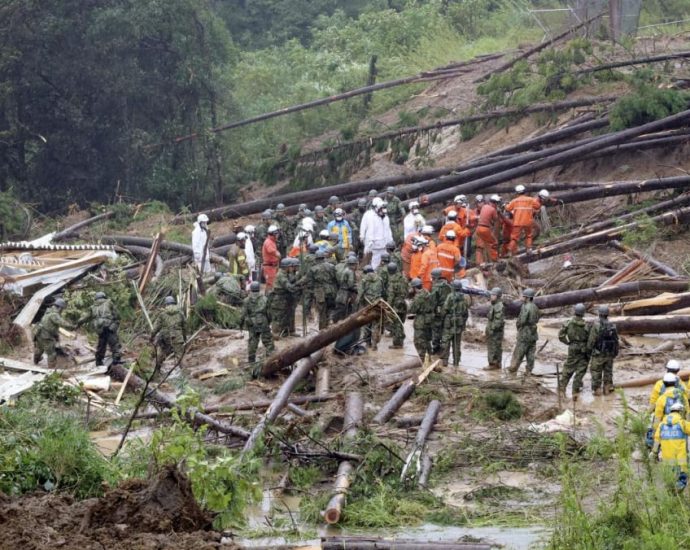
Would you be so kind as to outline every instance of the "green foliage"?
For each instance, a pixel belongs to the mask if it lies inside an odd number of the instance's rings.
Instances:
[[[290,468],[289,473],[289,481],[291,486],[299,490],[308,490],[324,476],[321,469],[313,465],[311,466],[305,466],[294,468]]]
[[[0,241],[25,237],[30,225],[31,219],[25,208],[18,203],[16,198],[12,192],[8,191],[4,192],[0,191]],[[0,98],[2,97],[0,92]]]
[[[55,372],[50,374],[45,378],[33,386],[30,393],[35,395],[44,400],[57,403],[68,406],[76,404],[81,393],[80,389],[74,386],[63,383],[60,373]]]
[[[513,392],[506,390],[504,391],[496,391],[488,392],[484,397],[487,412],[500,420],[514,420],[518,419],[522,416],[523,410],[522,406],[515,396]]]
[[[688,94],[682,91],[670,89],[660,89],[650,85],[642,85],[634,92],[619,99],[611,111],[609,117],[611,129],[615,131],[637,126],[675,114],[687,108],[688,102]]]
[[[627,246],[634,247],[647,245],[653,241],[654,239],[659,237],[659,229],[653,219],[647,213],[641,213],[634,218],[634,221],[637,222],[637,226],[623,232],[621,240]]]
[[[17,408],[3,407],[0,413],[0,491],[9,494],[18,494],[42,489],[69,492],[80,498],[101,495],[103,482],[113,482],[117,476],[115,471],[96,449],[84,427],[83,422],[72,413],[59,410],[52,403],[21,398]]]
[[[222,328],[234,329],[239,327],[241,312],[240,308],[230,306],[221,302],[212,293],[209,293],[199,298],[194,307],[193,313],[190,319],[190,325],[193,330],[197,330],[204,322],[208,323],[212,323]]]

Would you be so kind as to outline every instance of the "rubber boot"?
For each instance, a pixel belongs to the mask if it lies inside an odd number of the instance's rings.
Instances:
[[[605,394],[609,394],[613,392],[614,390],[614,389],[613,385],[607,384],[605,384],[603,388],[603,393]]]
[[[593,390],[593,395],[597,397],[602,395],[602,389],[600,388],[596,388],[598,389]]]
[[[579,399],[579,395],[578,393],[574,393],[572,396],[572,398],[573,404],[577,403],[578,399]]]
[[[499,364],[493,363],[489,363],[485,369],[486,370],[500,370],[501,368]]]

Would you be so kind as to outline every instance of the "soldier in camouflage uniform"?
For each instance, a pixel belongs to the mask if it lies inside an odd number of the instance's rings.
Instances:
[[[327,207],[324,210],[324,214],[328,220],[333,219],[335,210],[339,207],[340,203],[339,196],[334,195],[329,198]]]
[[[612,375],[614,358],[619,354],[619,339],[615,325],[609,322],[608,317],[609,311],[607,305],[600,305],[598,311],[599,319],[591,328],[588,341],[588,348],[591,352],[591,359],[590,370],[592,381],[592,393],[597,396],[602,394],[602,377],[603,379],[603,393],[607,394],[614,390]]]
[[[386,244],[386,250],[390,256],[390,260],[394,262],[398,267],[398,271],[402,272],[402,266],[403,264],[400,250],[397,249],[395,242],[391,241]]]
[[[213,295],[221,302],[236,307],[240,307],[246,295],[244,289],[244,282],[242,277],[225,273],[216,272],[214,277],[216,281],[214,285],[209,289],[208,293]]]
[[[274,218],[280,228],[277,237],[277,247],[282,257],[285,257],[294,240],[295,229],[293,226],[292,220],[288,219],[285,212],[285,206],[283,203],[279,203],[276,207]]]
[[[532,288],[528,288],[523,291],[523,302],[517,320],[516,325],[518,330],[516,346],[511,359],[511,364],[508,370],[511,373],[516,373],[523,359],[525,359],[526,365],[526,376],[531,375],[534,366],[537,338],[538,340],[537,326],[540,316],[539,309],[533,301],[536,292]]]
[[[111,300],[109,300],[103,292],[97,292],[95,296],[95,301],[88,312],[80,317],[77,324],[79,326],[84,324],[90,322],[98,337],[95,359],[97,366],[102,366],[108,346],[112,354],[112,361],[114,364],[121,363],[121,348],[118,334],[120,319],[118,312]]]
[[[404,325],[407,315],[407,306],[406,299],[409,293],[409,287],[407,279],[403,275],[395,262],[389,262],[387,266],[389,278],[386,299],[387,301],[395,311],[400,320],[394,318],[388,326],[392,336],[392,343],[389,347],[392,349],[401,349],[405,338]]]
[[[302,256],[297,274],[298,274],[298,279],[304,282],[308,281],[309,273],[316,260],[316,253],[318,250],[318,246],[312,243],[308,248],[308,252]],[[302,284],[299,299],[303,305],[305,310],[304,314],[310,319],[313,302],[313,292],[309,285],[305,284]]]
[[[388,187],[386,192],[387,212],[389,218],[391,230],[395,243],[398,245],[402,244],[403,230],[403,219],[405,216],[405,210],[400,199],[395,194],[395,187]]]
[[[491,303],[489,309],[485,333],[487,343],[488,361],[488,370],[500,369],[502,362],[502,348],[504,333],[505,318],[504,317],[504,305],[501,298],[502,292],[501,288],[495,287],[490,292],[490,297]]]
[[[378,275],[382,285],[382,296],[385,300],[388,290],[389,279],[389,275],[387,267],[390,262],[390,257],[389,253],[385,252],[381,256],[381,262],[376,271]]]
[[[434,304],[435,312],[432,333],[432,354],[439,354],[442,348],[441,345],[442,334],[444,330],[444,306],[446,299],[452,292],[452,288],[445,278],[442,277],[443,271],[439,268],[433,268],[431,272],[432,283],[431,298]]]
[[[431,355],[432,351],[431,346],[434,314],[434,305],[429,292],[423,288],[421,279],[417,278],[411,280],[410,286],[416,292],[408,311],[415,316],[413,325],[414,331],[414,344],[421,360],[424,361],[427,355]]]
[[[268,354],[273,353],[275,349],[270,326],[271,316],[267,297],[260,293],[260,284],[256,281],[251,283],[249,296],[245,300],[242,309],[240,325],[242,329],[247,329],[249,333],[248,344],[248,362],[253,364],[256,360],[256,354],[260,340],[262,342]]]
[[[362,244],[359,238],[359,231],[363,215],[366,211],[367,202],[365,198],[359,198],[357,204],[357,206],[354,210],[348,217],[353,233],[352,239],[353,249],[358,256],[362,251]]]
[[[324,208],[320,205],[317,205],[314,210],[314,218],[315,224],[314,233],[319,234],[323,230],[327,228],[329,221],[325,214]]]
[[[338,288],[336,295],[335,308],[333,318],[335,323],[345,318],[352,313],[357,300],[358,289],[357,285],[356,272],[358,261],[356,256],[352,255],[336,266],[336,277]]]
[[[461,357],[461,349],[462,335],[465,329],[467,320],[469,315],[469,309],[465,294],[463,292],[463,287],[460,280],[454,280],[452,284],[452,291],[446,298],[442,308],[443,312],[443,327],[440,356],[445,367],[448,363],[451,346],[454,352],[453,365],[458,367]]]
[[[152,336],[154,344],[158,347],[160,361],[172,353],[178,360],[181,358],[186,340],[186,322],[183,313],[177,305],[175,299],[171,296],[167,296],[164,301],[164,308],[157,317],[154,323],[152,331]]]
[[[298,291],[295,274],[297,265],[292,258],[282,258],[280,262],[280,268],[277,275],[270,293],[269,302],[271,313],[273,333],[275,337],[280,337],[290,335],[294,332],[294,319],[296,304],[295,297]]]
[[[319,331],[328,327],[330,315],[334,308],[335,304],[335,298],[338,286],[336,275],[336,270],[334,264],[326,261],[327,252],[321,250],[316,253],[316,262],[309,272],[307,283],[311,289],[313,295],[319,322]]]
[[[357,301],[359,308],[363,308],[379,299],[383,296],[382,284],[380,278],[371,265],[366,265],[363,270],[364,274],[360,282]],[[381,330],[380,321],[377,320],[363,327],[363,338],[369,345],[372,350],[376,350],[381,336]]]
[[[34,346],[33,359],[34,364],[38,364],[41,360],[44,353],[46,354],[48,368],[57,368],[57,352],[59,341],[59,328],[73,328],[71,324],[64,320],[61,315],[62,310],[66,307],[65,301],[61,298],[57,298],[52,306],[46,311],[41,320],[34,328],[33,335],[33,342]]]
[[[584,321],[585,309],[584,304],[577,304],[574,309],[574,316],[561,327],[558,335],[559,341],[568,346],[568,352],[559,383],[559,393],[565,398],[565,392],[570,379],[574,376],[572,391],[573,400],[576,401],[583,386],[583,379],[586,373],[590,356],[588,345],[590,326]]]

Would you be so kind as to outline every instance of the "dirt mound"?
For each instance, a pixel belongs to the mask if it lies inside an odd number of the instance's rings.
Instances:
[[[212,519],[203,512],[193,498],[189,480],[175,468],[168,468],[151,482],[136,480],[127,482],[99,499],[76,502],[69,496],[36,494],[13,498],[0,495],[0,549],[37,549],[54,548],[87,550],[109,548],[132,549],[176,549],[203,550],[220,548],[221,533],[208,530]],[[226,550],[234,545],[221,545]]]

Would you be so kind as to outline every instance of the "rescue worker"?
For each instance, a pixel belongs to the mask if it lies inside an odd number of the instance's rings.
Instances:
[[[615,325],[608,321],[609,308],[605,305],[600,305],[598,311],[599,317],[598,322],[594,323],[589,336],[588,347],[591,352],[590,370],[592,379],[592,391],[594,395],[602,395],[602,377],[603,379],[603,393],[607,394],[614,390],[612,377],[613,369],[613,361],[619,351],[619,339]]]
[[[110,347],[113,364],[121,363],[121,348],[118,334],[120,319],[119,313],[111,300],[106,297],[105,293],[99,291],[95,293],[94,303],[86,313],[79,318],[77,327],[89,322],[96,333],[98,337],[95,356],[96,366],[102,366],[108,347]]]
[[[294,335],[294,322],[295,310],[297,303],[296,298],[299,291],[294,275],[299,264],[300,263],[292,258],[282,258],[280,261],[280,267],[273,284],[269,301],[272,322],[273,336],[279,338],[285,336]]]
[[[541,205],[538,201],[526,194],[526,189],[524,185],[517,185],[515,189],[517,195],[506,207],[506,211],[510,212],[512,216],[512,230],[510,239],[509,250],[511,255],[516,255],[519,241],[524,235],[525,243],[525,247],[528,253],[532,250],[534,212],[539,209]]]
[[[666,373],[663,378],[663,389],[661,394],[655,405],[653,426],[655,430],[665,415],[669,414],[672,406],[676,403],[681,403],[685,410],[689,410],[688,397],[678,383],[678,377],[674,374],[670,373]]]
[[[500,220],[500,248],[499,257],[505,257],[510,255],[510,250],[511,236],[513,232],[513,214],[505,209],[505,206],[502,202],[499,209],[501,215]]]
[[[422,216],[418,216],[415,220],[415,230],[406,236],[401,249],[402,271],[406,277],[410,278],[410,266],[413,253],[415,249],[414,241],[417,239],[422,237],[421,230],[424,221]]]
[[[319,248],[319,250],[326,251],[326,249],[330,248],[330,237],[329,239],[330,234],[328,229],[323,229],[318,235],[318,239],[314,242]]]
[[[370,263],[375,270],[381,262],[381,256],[385,248],[387,242],[393,240],[390,224],[383,201],[379,198],[375,197],[372,202],[372,208],[364,214],[360,227],[359,238],[363,245],[364,261],[366,262],[368,257],[372,259]]]
[[[210,255],[210,234],[208,226],[209,219],[207,215],[202,213],[198,215],[197,220],[194,224],[192,235],[192,247],[194,263],[197,269],[202,275],[211,272]]]
[[[367,209],[366,208],[366,198],[359,198],[355,210],[347,217],[352,230],[352,249],[356,252],[358,256],[362,253],[361,244],[359,237],[359,228],[361,224],[362,218]]]
[[[420,236],[412,239],[412,252],[410,258],[409,278],[412,279],[417,278],[421,279],[422,273],[422,258],[425,250],[428,245],[428,240]]]
[[[653,411],[664,387],[663,378],[656,382],[650,395],[649,403]],[[666,373],[670,373],[678,377],[678,374],[681,369],[681,365],[679,361],[675,359],[669,359],[666,364]],[[677,378],[678,384],[687,395],[687,388],[683,381],[679,378]]]
[[[335,304],[335,298],[338,286],[336,275],[336,270],[334,264],[326,261],[327,251],[319,250],[316,254],[316,261],[309,274],[307,283],[310,287],[313,294],[314,304],[318,315],[319,331],[328,327],[330,315],[333,311]]]
[[[429,236],[425,235],[425,239],[427,243],[422,254],[420,268],[420,273],[424,288],[430,292],[432,285],[432,279],[431,274],[433,270],[439,268],[439,262],[435,242]]]
[[[289,245],[294,239],[294,234],[295,232],[291,220],[286,217],[286,208],[283,203],[279,203],[276,207],[274,214],[275,221],[280,230],[277,234],[276,243],[278,250],[283,258],[287,255]]]
[[[463,286],[461,280],[454,280],[452,283],[452,291],[446,298],[442,308],[443,325],[440,355],[444,366],[447,366],[451,348],[453,349],[453,365],[457,367],[460,363],[461,355],[461,351],[462,335],[465,329],[469,313],[469,309],[466,297],[463,291]]]
[[[266,284],[266,291],[271,290],[277,272],[280,260],[282,256],[278,249],[277,239],[278,241],[279,227],[276,225],[270,225],[268,228],[268,234],[262,245],[262,263],[263,274]]]
[[[403,220],[403,239],[406,240],[410,234],[417,232],[423,226],[426,224],[424,218],[419,211],[419,203],[416,201],[411,201],[408,205],[409,212]]]
[[[403,237],[403,220],[405,216],[405,211],[401,201],[395,194],[395,187],[388,187],[386,191],[386,199],[387,203],[386,207],[388,216],[390,221],[391,230],[393,235],[393,241],[397,244],[401,244]]]
[[[357,300],[358,290],[356,276],[356,272],[358,261],[356,256],[348,256],[344,264],[340,264],[336,271],[336,279],[338,287],[336,295],[335,306],[333,318],[335,323],[349,316],[353,311]]]
[[[446,279],[442,277],[443,271],[439,268],[434,268],[431,273],[432,284],[430,293],[434,306],[435,315],[433,320],[432,337],[432,354],[439,354],[441,350],[441,341],[444,328],[444,306],[447,298],[452,292],[452,288]]]
[[[257,280],[250,284],[250,293],[244,301],[241,316],[240,327],[247,330],[249,334],[248,343],[248,363],[256,363],[256,354],[260,340],[268,354],[274,353],[275,349],[270,326],[271,318],[271,312],[268,306],[268,298],[260,293],[260,285]]]
[[[360,309],[374,302],[383,296],[383,290],[380,278],[371,265],[366,265],[363,269],[364,274],[359,285],[357,302]],[[378,319],[363,327],[363,339],[369,346],[372,350],[376,351],[381,335],[380,321]]]
[[[249,276],[247,281],[248,285],[252,280],[258,280],[258,275],[256,271],[257,267],[257,262],[255,250],[257,250],[255,238],[255,226],[251,225],[246,225],[244,228],[247,238],[245,244],[245,251],[246,259],[249,270]]]
[[[258,253],[259,267],[263,266],[262,249],[263,245],[268,235],[268,228],[272,225],[272,217],[273,215],[272,210],[268,209],[261,213],[261,221],[256,229],[255,238],[255,249]]]
[[[320,205],[316,205],[314,211],[315,231],[318,233],[324,229],[328,229],[327,228],[329,221],[325,214],[324,208]]]
[[[324,210],[324,214],[329,221],[333,217],[335,210],[340,206],[340,200],[338,196],[334,195],[329,198],[328,204]]]
[[[216,272],[214,277],[215,283],[209,290],[209,294],[214,295],[222,303],[236,307],[240,307],[243,303],[245,296],[243,281],[240,276],[224,273]]]
[[[540,318],[540,312],[538,307],[534,303],[535,291],[530,288],[526,288],[522,293],[523,302],[517,320],[516,325],[518,330],[516,346],[513,353],[510,367],[508,369],[510,373],[516,373],[523,359],[525,360],[526,376],[530,376],[534,367],[536,344],[538,338],[537,325]]]
[[[504,314],[504,305],[502,301],[502,290],[498,287],[494,287],[490,292],[490,304],[485,331],[487,344],[488,364],[487,370],[494,370],[501,369],[502,359],[502,347],[503,343],[505,319]]]
[[[451,210],[448,214],[446,220],[447,220],[439,232],[439,244],[446,241],[447,233],[452,230],[456,237],[454,243],[459,250],[462,246],[458,242],[464,242],[464,238],[470,235],[469,229],[468,231],[457,221],[458,215],[457,211]]]
[[[391,260],[390,254],[387,251],[382,254],[381,259],[381,263],[377,269],[375,270],[378,276],[381,281],[382,289],[382,296],[385,300],[387,294],[389,281],[388,266]]]
[[[33,360],[34,364],[38,364],[41,360],[44,353],[47,359],[47,364],[49,368],[54,369],[57,367],[57,353],[59,346],[59,327],[70,329],[74,327],[60,315],[66,306],[66,302],[61,298],[56,298],[53,305],[46,311],[41,320],[34,328],[33,333],[33,343],[34,347],[33,356]]]
[[[431,356],[432,352],[431,348],[434,312],[434,305],[429,293],[423,286],[420,278],[413,278],[410,285],[415,294],[413,299],[409,307],[409,313],[415,315],[413,324],[414,332],[414,345],[421,360],[425,361],[427,355]]]
[[[177,306],[175,298],[171,296],[167,296],[164,300],[164,307],[156,318],[152,330],[152,339],[159,352],[159,360],[161,361],[173,353],[178,361],[181,359],[186,341],[186,321],[181,309]]]
[[[229,269],[229,273],[240,276],[246,280],[250,277],[250,271],[246,253],[247,234],[243,232],[239,232],[236,236],[236,241],[230,245],[228,252]]]
[[[371,208],[374,198],[378,198],[378,194],[377,190],[373,189],[371,189],[368,193],[367,198],[367,202],[366,207],[367,209]]]
[[[400,271],[395,262],[391,262],[387,265],[388,275],[388,284],[386,300],[395,311],[398,318],[393,319],[390,323],[389,327],[392,338],[392,343],[388,348],[395,349],[401,349],[405,338],[404,325],[407,315],[407,306],[406,299],[409,293],[409,286],[406,278]]]
[[[462,258],[460,251],[456,244],[456,235],[454,231],[450,230],[445,235],[445,240],[437,245],[437,255],[439,263],[439,267],[442,273],[442,277],[449,282],[453,280],[460,269]],[[464,269],[461,270],[460,277],[464,276]]]
[[[654,438],[654,446],[650,454],[650,459],[656,460],[661,450],[661,461],[670,464],[677,473],[676,489],[684,491],[688,481],[688,474],[687,439],[690,434],[690,424],[682,417],[685,409],[682,403],[676,402],[670,408],[669,413],[665,415],[655,431]]]
[[[344,217],[344,212],[341,208],[337,208],[334,212],[334,219],[328,223],[327,230],[331,237],[335,236],[337,239],[335,244],[336,246],[336,256],[340,262],[341,261],[346,258],[352,246],[352,229],[349,222]]]
[[[585,305],[580,303],[574,306],[574,316],[561,327],[558,335],[559,341],[568,346],[568,352],[559,383],[559,392],[563,398],[568,384],[573,375],[572,395],[573,401],[577,401],[583,386],[583,379],[586,373],[590,357],[590,352],[588,345],[590,326],[585,322],[584,317],[586,310]]]
[[[497,225],[499,222],[499,216],[497,208],[501,198],[497,195],[492,195],[489,202],[484,204],[481,209],[475,234],[476,238],[476,260],[478,265],[482,265],[486,262],[496,262],[498,259],[498,245],[496,237]]]

